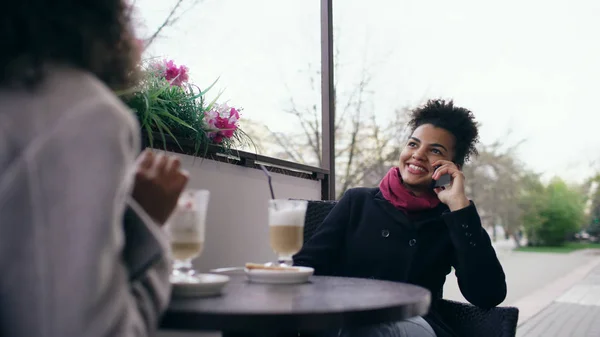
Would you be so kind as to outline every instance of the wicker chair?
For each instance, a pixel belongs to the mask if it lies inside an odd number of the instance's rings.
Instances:
[[[442,289],[435,296],[438,300],[438,312],[443,318],[445,323],[456,332],[458,336],[465,337],[515,337],[519,310],[514,307],[498,307],[486,310],[477,307],[469,304],[442,299]],[[335,201],[309,201],[306,216],[304,232],[304,239],[305,243],[312,236],[336,203]]]

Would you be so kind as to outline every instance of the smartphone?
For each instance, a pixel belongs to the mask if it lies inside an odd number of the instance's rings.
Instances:
[[[432,183],[431,187],[432,189],[445,186],[451,183],[452,179],[450,174],[444,174],[437,180],[433,180]],[[441,166],[438,166],[434,168],[434,173],[439,167]]]

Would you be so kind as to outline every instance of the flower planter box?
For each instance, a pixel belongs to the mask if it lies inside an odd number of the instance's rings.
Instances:
[[[324,179],[328,176],[325,170],[240,151],[232,151],[228,155],[222,153],[223,149],[217,146],[212,146],[200,157],[193,156],[196,152],[192,141],[179,140],[180,148],[171,138],[166,137],[166,150],[179,156],[182,161],[182,165],[190,174],[189,188],[208,189],[211,193],[207,217],[205,249],[202,256],[193,261],[198,270],[205,272],[213,268],[221,267],[240,266],[247,262],[263,262],[275,260],[275,255],[269,246],[267,220],[267,200],[271,197],[264,173],[259,169],[258,164],[264,164],[272,173],[274,190],[277,198],[321,199],[321,186]],[[163,141],[156,142],[159,137],[155,137],[154,148],[164,150]]]
[[[264,164],[273,174],[273,186],[277,198],[320,199],[327,194],[329,173],[325,170],[231,149],[246,143],[251,143],[251,139],[239,128],[240,108],[218,103],[219,94],[209,103],[205,94],[215,85],[216,81],[202,90],[196,85],[189,82],[187,66],[176,66],[173,61],[150,60],[141,64],[142,76],[136,87],[119,94],[126,105],[130,107],[140,124],[144,148],[149,146],[177,154],[181,158],[183,166],[190,174],[189,188],[210,190],[211,194],[209,203],[204,251],[201,257],[193,262],[201,272],[217,267],[240,266],[247,262],[262,262],[276,259],[268,243],[267,202],[270,196],[267,180],[259,165]]]

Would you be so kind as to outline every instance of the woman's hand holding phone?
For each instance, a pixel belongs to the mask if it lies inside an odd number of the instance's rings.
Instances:
[[[469,206],[470,202],[466,196],[464,181],[465,180],[464,175],[457,165],[450,161],[444,160],[440,160],[433,163],[433,167],[438,167],[434,172],[432,177],[436,182],[443,176],[447,174],[452,178],[449,184],[445,186],[438,186],[434,187],[434,191],[437,195],[441,202],[447,205],[452,212]]]

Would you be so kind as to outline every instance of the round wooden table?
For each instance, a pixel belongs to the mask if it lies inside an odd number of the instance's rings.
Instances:
[[[367,279],[313,276],[309,283],[293,285],[272,285],[249,283],[243,275],[230,275],[231,280],[226,286],[221,296],[208,298],[173,298],[161,324],[161,329],[196,331],[222,331],[226,333],[270,334],[282,332],[315,331],[367,325],[401,320],[420,315],[425,315],[429,309],[431,294],[427,289],[408,284]]]

